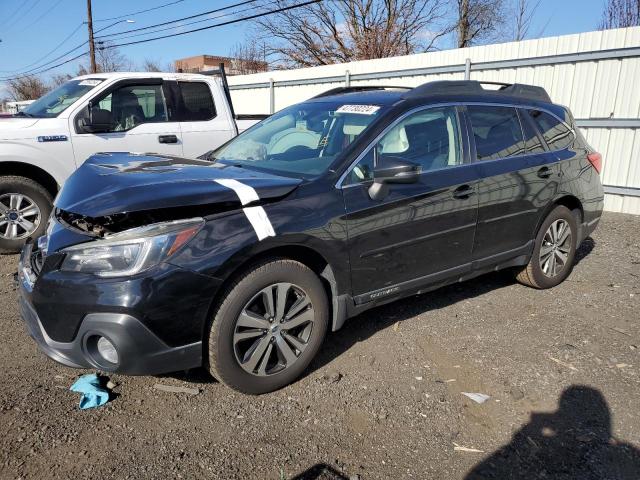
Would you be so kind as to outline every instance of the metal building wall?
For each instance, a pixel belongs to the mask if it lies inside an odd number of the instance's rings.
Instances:
[[[465,78],[465,70],[471,79],[491,81],[527,83],[545,87],[555,102],[569,106],[590,143],[604,155],[604,166],[602,177],[607,192],[605,208],[611,211],[640,214],[640,84],[640,27],[633,27],[532,40],[325,66],[230,77],[229,81],[235,108],[237,113],[270,113],[337,86],[375,84],[413,86],[429,81]]]

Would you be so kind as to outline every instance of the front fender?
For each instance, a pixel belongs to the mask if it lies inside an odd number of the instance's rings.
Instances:
[[[0,143],[0,164],[7,162],[21,163],[36,167],[44,171],[54,178],[58,185],[62,185],[75,169],[75,165],[71,143],[68,141],[39,143],[35,141],[27,143],[8,140],[2,140]],[[45,150],[43,144],[47,146]]]

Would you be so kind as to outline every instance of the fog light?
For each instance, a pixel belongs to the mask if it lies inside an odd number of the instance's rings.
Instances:
[[[99,337],[97,344],[97,348],[98,352],[102,358],[111,363],[116,364],[118,363],[118,355],[117,351],[115,347],[109,340],[104,337]]]

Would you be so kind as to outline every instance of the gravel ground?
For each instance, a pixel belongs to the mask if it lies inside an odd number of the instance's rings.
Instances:
[[[302,380],[277,392],[257,397],[245,396],[223,387],[201,370],[160,377],[129,377],[113,375],[115,399],[102,408],[85,411],[78,410],[78,395],[67,390],[76,377],[87,372],[66,368],[44,357],[27,335],[19,317],[13,278],[17,260],[15,256],[0,257],[0,290],[3,300],[0,348],[0,478],[326,478],[435,478],[640,478],[640,417],[637,413],[640,372],[640,217],[606,214],[597,232],[582,245],[574,272],[566,282],[552,290],[538,291],[516,284],[508,273],[493,274],[375,309],[349,321],[343,330],[328,336],[321,354]],[[198,389],[198,395],[155,390],[156,383]],[[460,392],[484,393],[491,399],[479,405]]]

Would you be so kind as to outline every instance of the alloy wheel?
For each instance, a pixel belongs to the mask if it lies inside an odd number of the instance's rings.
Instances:
[[[571,228],[568,222],[563,219],[558,219],[551,224],[545,234],[540,249],[539,260],[539,264],[542,271],[547,277],[554,277],[561,273],[566,267],[569,256],[572,246],[572,239]]]
[[[309,342],[313,328],[315,316],[313,306],[306,292],[298,286],[290,283],[279,282],[266,287],[251,298],[244,306],[236,322],[233,338],[234,353],[239,364],[249,374],[260,376],[269,376],[280,372],[294,364],[305,350]]]
[[[28,237],[36,231],[41,221],[41,214],[40,209],[36,203],[29,197],[25,195],[16,193],[0,194],[0,238],[8,240],[16,240]]]

